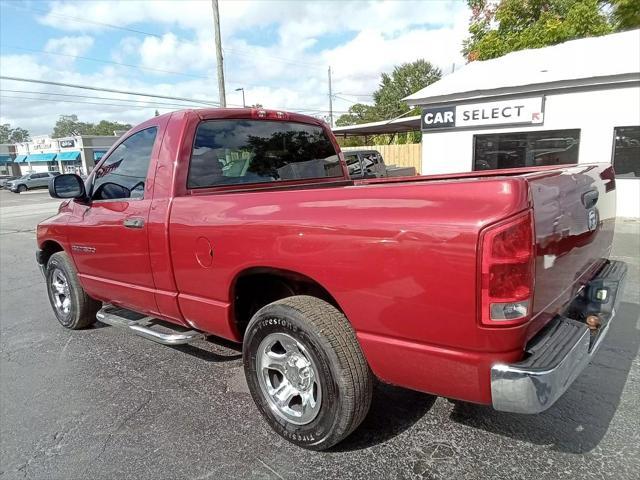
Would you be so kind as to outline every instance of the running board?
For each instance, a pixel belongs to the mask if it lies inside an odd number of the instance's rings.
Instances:
[[[161,332],[150,327],[156,324],[160,321],[153,317],[147,316],[128,310],[108,305],[97,312],[96,317],[100,322],[119,328],[125,328],[137,335],[158,343],[165,345],[178,345],[187,344],[197,340],[204,339],[205,335],[201,332],[190,330],[179,331],[173,327],[167,327],[165,323],[161,326],[170,333]]]

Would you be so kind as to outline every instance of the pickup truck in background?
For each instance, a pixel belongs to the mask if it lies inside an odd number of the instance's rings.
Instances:
[[[343,152],[346,165],[348,170],[349,178],[356,180],[366,178],[379,178],[404,176],[416,176],[416,171],[415,167],[399,167],[395,165],[386,165],[382,155],[376,150],[359,150],[349,150]]]
[[[126,133],[98,163],[86,181],[73,174],[58,175],[49,186],[52,196],[64,199],[57,214],[37,226],[37,260],[45,276],[49,301],[59,322],[68,329],[86,328],[98,320],[166,345],[188,343],[212,335],[241,343],[247,384],[259,411],[278,434],[304,448],[324,450],[349,435],[368,414],[375,379],[428,393],[488,405],[506,412],[536,413],[547,409],[559,398],[595,354],[613,319],[626,271],[624,263],[609,260],[615,223],[615,178],[609,164],[592,164],[401,178],[350,179],[344,157],[327,124],[299,114],[257,109],[182,110],[150,119]]]

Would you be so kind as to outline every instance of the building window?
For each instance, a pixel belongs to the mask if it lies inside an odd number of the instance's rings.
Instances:
[[[474,170],[483,170],[570,164],[576,164],[578,160],[580,133],[579,128],[569,130],[539,131],[474,135]]]
[[[618,127],[614,128],[614,140],[613,157],[612,162],[617,178],[640,178],[640,126],[630,126],[628,127]]]

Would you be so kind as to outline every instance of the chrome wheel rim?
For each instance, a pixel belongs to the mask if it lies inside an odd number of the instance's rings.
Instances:
[[[272,333],[265,337],[259,345],[256,360],[257,373],[262,394],[267,401],[271,410],[278,416],[291,423],[298,425],[304,425],[313,421],[320,411],[322,392],[317,368],[313,359],[303,344],[286,333]]]
[[[50,286],[54,307],[58,312],[64,316],[67,316],[70,312],[71,304],[70,291],[67,279],[63,271],[57,268],[55,268],[52,273],[50,279]]]

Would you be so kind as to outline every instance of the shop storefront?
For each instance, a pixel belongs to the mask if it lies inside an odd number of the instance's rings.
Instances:
[[[491,61],[474,62],[405,99],[409,104],[421,107],[422,153],[422,174],[433,174],[536,166],[610,162],[616,170],[618,197],[618,217],[640,217],[640,30],[600,37],[578,40],[546,48],[516,52]],[[626,55],[611,55],[611,52],[626,52]]]
[[[33,172],[56,171],[64,173],[75,173],[81,175],[87,175],[93,168],[97,162],[120,137],[114,136],[79,136],[57,139],[53,139],[47,136],[34,137],[33,141],[15,145],[16,154],[15,164],[20,166],[20,170],[22,174]]]

